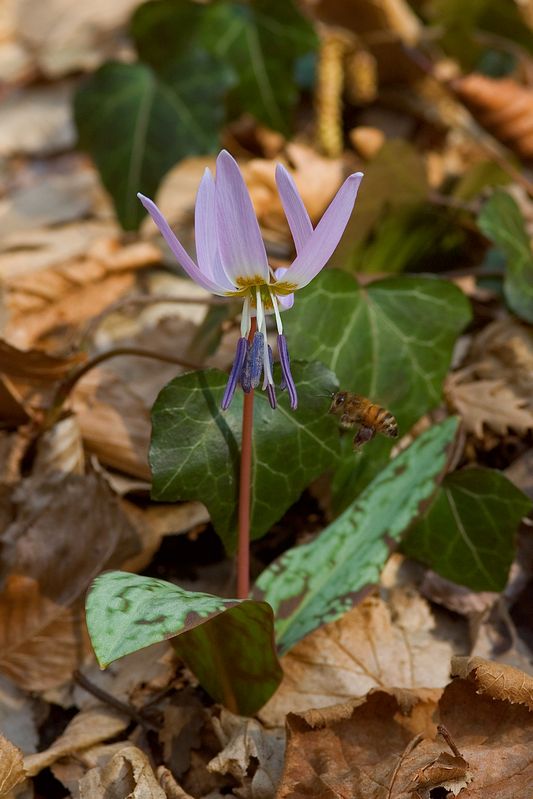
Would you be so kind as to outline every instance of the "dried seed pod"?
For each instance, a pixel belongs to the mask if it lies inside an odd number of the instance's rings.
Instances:
[[[459,98],[469,107],[481,124],[497,138],[511,148],[519,155],[527,159],[533,158],[533,90],[519,84],[510,78],[500,79],[493,79],[480,74],[473,73],[450,83],[451,87]]]

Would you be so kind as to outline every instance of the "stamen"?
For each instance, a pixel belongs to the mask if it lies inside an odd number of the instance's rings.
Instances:
[[[256,332],[251,343],[248,348],[240,376],[240,382],[244,392],[248,393],[259,385],[264,359],[264,335],[260,332]]]
[[[264,364],[264,373],[263,390],[267,389],[269,385],[274,386],[273,371],[273,355],[271,347],[268,344],[265,337]]]
[[[248,341],[245,337],[239,339],[237,346],[235,357],[231,371],[221,403],[222,410],[226,410],[230,405],[233,398],[239,377],[241,373],[247,352]]]
[[[281,335],[283,331],[283,327],[278,305],[277,298],[274,293],[269,289],[270,296],[271,298],[275,316],[277,329],[279,335]]]
[[[275,389],[273,385],[269,384],[266,389],[268,398],[269,399],[269,403],[272,409],[276,409],[277,405],[277,401],[275,391]]]
[[[260,288],[258,286],[256,289],[256,306],[257,326],[258,330],[262,330],[264,321],[264,314],[263,305]]]
[[[290,368],[290,360],[285,335],[279,334],[277,340],[281,366],[283,377],[282,388],[287,388],[289,395],[291,409],[296,410],[298,403],[297,392]]]
[[[244,300],[241,319],[241,337],[247,338],[249,334],[251,325],[250,310],[250,299],[247,295]]]

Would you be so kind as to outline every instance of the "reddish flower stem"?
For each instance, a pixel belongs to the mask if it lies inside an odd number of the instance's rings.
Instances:
[[[242,424],[242,434],[239,493],[238,524],[237,575],[237,598],[242,599],[248,598],[250,579],[250,520],[251,486],[252,445],[253,417],[254,389],[244,394]],[[248,340],[251,342],[256,331],[256,320],[254,316],[251,321],[251,327]]]

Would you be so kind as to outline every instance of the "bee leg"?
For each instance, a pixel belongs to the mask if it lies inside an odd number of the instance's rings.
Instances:
[[[354,426],[354,421],[352,416],[348,413],[343,413],[340,417],[339,423],[342,429],[349,429]]]
[[[366,443],[372,439],[375,435],[375,429],[364,425],[362,425],[354,437],[353,444],[355,449],[359,449]]]

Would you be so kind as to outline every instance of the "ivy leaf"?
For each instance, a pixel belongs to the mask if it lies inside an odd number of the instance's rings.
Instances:
[[[402,547],[407,554],[427,564],[444,577],[478,591],[501,591],[506,585],[509,569],[514,556],[514,538],[521,518],[528,513],[532,505],[531,501],[502,474],[493,470],[473,468],[453,473],[445,478],[432,503],[421,520],[410,530]]]
[[[234,550],[236,542],[237,513],[242,417],[242,392],[237,391],[229,411],[220,411],[220,403],[228,376],[216,369],[185,374],[171,381],[160,393],[152,409],[152,439],[150,457],[153,479],[152,495],[155,499],[166,501],[198,499],[207,506],[214,526],[229,552]],[[254,487],[251,515],[251,537],[257,538],[264,534],[298,498],[305,487],[314,479],[335,465],[338,451],[338,435],[334,419],[327,414],[331,394],[336,387],[333,375],[320,364],[294,363],[293,373],[299,393],[299,409],[290,411],[286,394],[278,394],[278,409],[272,410],[265,395],[259,391],[255,393],[253,443],[252,480]],[[276,367],[274,378],[279,385],[280,375]]]
[[[148,66],[141,64],[106,63],[76,93],[74,110],[80,146],[89,152],[95,162],[104,185],[112,197],[120,224],[127,230],[137,229],[145,213],[135,194],[140,191],[148,195],[154,195],[162,177],[173,165],[186,156],[214,151],[218,144],[218,132],[224,116],[223,97],[233,78],[226,67],[205,52],[193,51],[185,58],[169,66],[164,77],[155,74]]]
[[[285,652],[305,636],[325,623],[334,621],[361,599],[378,581],[381,569],[394,545],[434,492],[436,484],[447,463],[447,451],[454,439],[458,420],[451,418],[428,429],[406,450],[391,462],[350,507],[311,542],[289,550],[261,574],[253,593],[256,599],[269,602],[276,616],[276,633],[279,651]]]
[[[244,3],[220,1],[201,6],[188,0],[157,0],[143,5],[135,12],[131,28],[140,57],[157,68],[174,60],[179,53],[193,44],[205,50],[234,70],[238,81],[229,98],[230,110],[234,116],[246,111],[273,128],[288,133],[290,113],[298,98],[298,89],[294,77],[297,59],[317,48],[318,41],[312,25],[299,11],[293,0],[257,0],[253,3]]]
[[[94,581],[86,601],[87,626],[98,662],[103,667],[121,657],[158,642],[178,636],[173,642],[178,652],[198,677],[213,699],[224,704],[235,713],[251,715],[263,705],[277,688],[283,674],[274,649],[272,609],[267,603],[248,600],[226,599],[208,594],[187,591],[169,582],[120,571],[104,573]]]
[[[286,316],[284,324],[294,357],[319,360],[335,372],[343,390],[352,390],[387,408],[396,416],[401,434],[406,432],[418,418],[440,402],[443,381],[449,366],[455,340],[470,318],[469,304],[462,292],[451,283],[429,277],[398,276],[374,282],[362,289],[348,273],[327,269],[300,293],[294,307]],[[334,505],[338,511],[347,506],[362,488],[384,467],[393,442],[377,437],[354,460],[350,442],[346,442],[334,483]]]
[[[533,255],[531,245],[519,207],[513,198],[503,190],[497,190],[484,206],[478,218],[480,230],[503,251],[507,261],[507,269],[504,281],[504,294],[511,309],[519,316],[529,322],[533,323]]]

